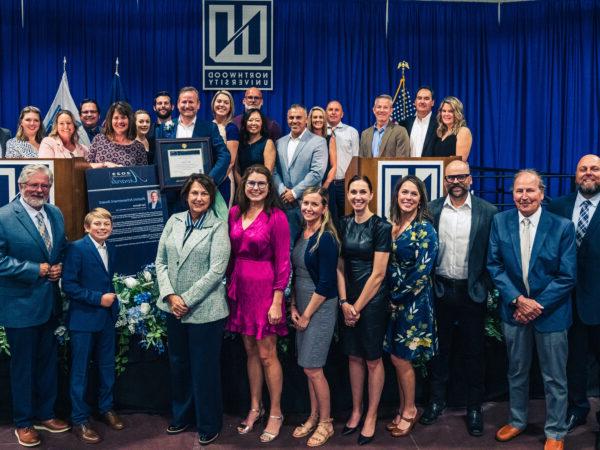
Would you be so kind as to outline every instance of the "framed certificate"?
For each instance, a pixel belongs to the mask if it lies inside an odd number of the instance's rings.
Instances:
[[[158,164],[158,169],[159,181],[161,189],[171,189],[180,188],[188,177],[194,173],[208,173],[212,167],[213,164],[210,138],[206,137],[200,138],[166,139],[158,139],[156,142],[156,160]]]

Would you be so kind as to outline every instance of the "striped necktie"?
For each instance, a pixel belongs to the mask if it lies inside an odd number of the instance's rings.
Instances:
[[[42,213],[38,212],[35,217],[37,221],[37,228],[40,234],[49,253],[51,253],[52,249],[52,241],[49,233],[46,227]]]
[[[576,229],[576,241],[577,247],[579,247],[586,233],[590,221],[589,212],[589,208],[591,205],[591,200],[585,200],[581,205],[580,214]]]

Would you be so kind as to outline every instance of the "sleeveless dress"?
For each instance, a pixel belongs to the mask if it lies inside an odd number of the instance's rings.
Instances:
[[[268,137],[262,137],[259,140],[251,144],[242,144],[240,141],[240,147],[238,151],[238,162],[242,177],[247,168],[255,164],[264,164],[264,152]]]
[[[443,140],[436,136],[433,147],[432,152],[432,156],[441,157],[456,156],[456,148],[457,138],[455,134],[451,134]]]
[[[432,224],[425,220],[420,222],[415,221],[394,240],[391,261],[388,267],[388,281],[392,311],[384,342],[385,351],[405,360],[413,360],[421,356],[427,360],[436,354],[438,345],[434,315],[431,274],[437,258],[438,246],[437,234]]]

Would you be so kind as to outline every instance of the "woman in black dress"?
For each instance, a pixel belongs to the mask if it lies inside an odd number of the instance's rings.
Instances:
[[[260,109],[250,109],[244,113],[241,123],[238,154],[236,165],[235,176],[237,185],[241,184],[241,178],[247,168],[254,165],[259,164],[263,165],[268,168],[271,173],[273,173],[276,159],[276,151],[275,146],[272,140],[268,138],[269,134],[266,119]]]
[[[467,161],[470,151],[472,143],[472,136],[470,131],[466,124],[463,111],[463,104],[457,97],[449,96],[443,99],[438,110],[436,118],[438,124],[433,149],[433,156],[441,157],[456,156],[460,156],[463,161]]]
[[[340,219],[340,233],[342,241],[342,254],[338,264],[338,278],[339,300],[343,316],[344,325],[341,330],[342,347],[344,352],[349,358],[349,368],[352,396],[352,413],[342,432],[343,435],[351,434],[358,429],[362,413],[363,385],[366,373],[368,371],[368,406],[361,432],[358,438],[358,445],[368,444],[373,438],[375,431],[378,407],[384,382],[384,368],[382,360],[383,342],[387,324],[388,290],[385,282],[386,270],[391,249],[391,224],[371,212],[368,205],[373,196],[372,185],[368,177],[355,175],[349,182],[347,197],[355,213]]]

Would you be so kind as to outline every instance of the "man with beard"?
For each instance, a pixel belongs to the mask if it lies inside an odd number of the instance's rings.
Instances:
[[[580,159],[576,169],[575,180],[578,191],[552,201],[548,209],[553,212],[571,220],[576,228],[577,258],[577,285],[574,292],[573,311],[573,323],[569,331],[569,356],[567,368],[569,395],[569,409],[567,415],[567,424],[570,430],[586,422],[590,407],[587,397],[587,362],[588,350],[591,350],[597,359],[600,354],[600,305],[598,298],[600,287],[600,214],[597,209],[600,198],[600,159],[597,155],[589,154]],[[600,423],[600,414],[596,414],[597,419]],[[600,448],[598,441],[595,448]]]
[[[85,98],[81,103],[79,108],[80,120],[88,136],[90,143],[92,142],[95,136],[101,132],[99,123],[100,115],[100,110],[97,101],[94,99]]]
[[[164,124],[173,126],[172,114],[174,107],[169,92],[165,91],[160,91],[155,95],[153,103],[153,110],[155,111],[157,119],[153,125],[150,132],[150,137],[154,137],[156,129],[164,123]]]
[[[544,384],[546,415],[544,433],[546,437],[544,450],[563,450],[567,428],[565,419],[568,405],[566,368],[568,348],[567,331],[572,322],[571,291],[575,286],[577,273],[575,230],[572,221],[541,208],[545,187],[539,174],[532,169],[516,172],[513,184],[513,198],[516,208],[499,213],[494,216],[489,242],[487,268],[500,295],[498,307],[507,348],[510,420],[496,432],[496,440],[502,442],[512,440],[525,430],[528,421],[529,377],[534,345],[537,350],[539,365]]]
[[[11,353],[10,370],[13,415],[18,443],[24,446],[34,446],[40,444],[40,439],[37,430],[44,430],[54,433],[64,432],[70,428],[68,424],[54,417],[54,405],[57,394],[57,342],[53,333],[57,326],[56,314],[62,311],[58,283],[62,269],[61,263],[66,245],[63,217],[59,209],[47,203],[53,180],[52,172],[44,165],[28,165],[22,170],[18,179],[20,196],[0,209],[0,326],[4,326]]]
[[[405,127],[410,137],[410,157],[425,157],[433,155],[433,146],[436,136],[437,121],[431,112],[435,102],[433,90],[427,86],[423,86],[418,89],[414,102],[416,115],[408,118],[399,124]]]
[[[484,395],[484,331],[487,295],[493,284],[486,269],[487,247],[492,220],[497,211],[495,206],[469,192],[472,180],[468,163],[460,160],[455,160],[446,165],[444,183],[448,196],[431,201],[430,207],[439,241],[439,250],[434,279],[434,288],[436,296],[435,308],[438,333],[439,350],[431,364],[431,395],[430,402],[420,420],[420,424],[429,425],[434,423],[445,408],[446,400],[446,386],[449,376],[450,351],[460,349],[466,381],[467,429],[472,436],[481,436],[483,432],[482,404]],[[456,325],[460,342],[453,345],[452,339]]]

